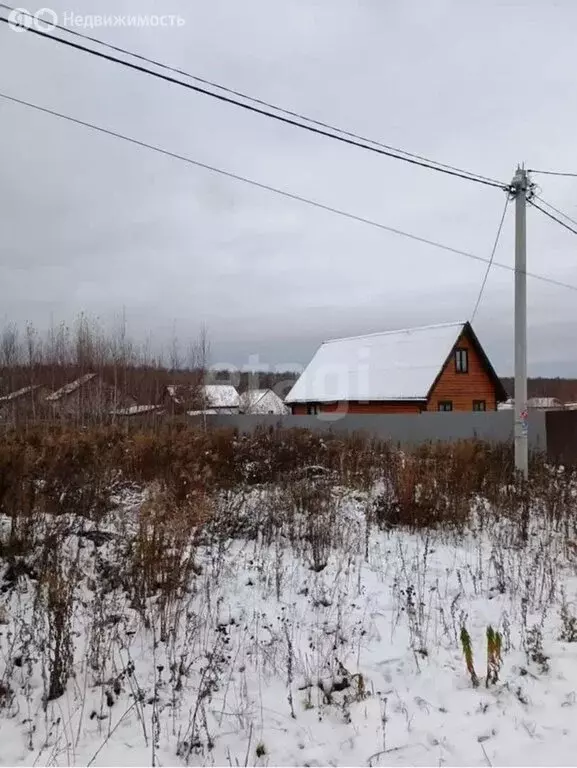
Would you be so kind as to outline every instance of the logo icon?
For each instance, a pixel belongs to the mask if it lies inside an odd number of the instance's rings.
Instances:
[[[11,10],[8,16],[8,23],[11,29],[15,31],[24,31],[32,26],[34,18],[25,8],[16,8]]]
[[[44,7],[38,10],[34,15],[34,24],[36,28],[41,31],[51,31],[58,24],[58,18],[57,14],[53,9]]]
[[[37,30],[43,32],[51,31],[57,25],[58,19],[57,13],[53,9],[44,7],[33,14],[26,9],[22,8],[16,8],[10,11],[8,18],[8,22],[11,29],[18,32],[27,30],[33,27]]]

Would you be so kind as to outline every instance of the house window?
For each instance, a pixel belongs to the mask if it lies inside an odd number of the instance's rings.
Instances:
[[[486,411],[486,401],[484,400],[474,400],[473,403],[473,411],[479,412],[483,412]]]
[[[439,411],[448,412],[453,410],[453,405],[452,401],[440,401],[438,405],[438,409]]]
[[[317,415],[320,413],[320,409],[318,405],[312,404],[308,404],[307,407],[307,414],[310,415]]]
[[[455,369],[457,373],[462,373],[464,374],[468,373],[468,350],[463,348],[457,348],[455,351]]]

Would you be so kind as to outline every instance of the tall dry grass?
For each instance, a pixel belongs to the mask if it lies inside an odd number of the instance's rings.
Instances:
[[[211,587],[224,581],[228,550],[237,545],[261,554],[267,588],[281,601],[287,570],[287,552],[291,552],[320,580],[331,560],[346,571],[351,557],[364,557],[349,551],[349,542],[365,535],[367,561],[371,532],[396,528],[418,534],[418,556],[402,549],[385,557],[394,560],[399,574],[395,600],[408,618],[412,645],[423,654],[427,649],[429,626],[423,606],[432,599],[425,576],[432,538],[474,536],[481,542],[483,531],[489,532],[490,550],[480,551],[474,583],[490,568],[499,589],[513,591],[522,588],[547,605],[555,585],[553,533],[567,549],[576,538],[575,478],[534,459],[529,487],[516,484],[509,448],[476,443],[429,446],[407,453],[363,436],[320,435],[303,430],[262,429],[245,436],[231,430],[207,431],[170,423],[152,430],[103,427],[72,429],[62,426],[9,431],[0,445],[0,585],[4,598],[20,609],[13,653],[7,655],[0,676],[0,707],[11,708],[17,680],[31,680],[33,669],[42,669],[44,707],[67,691],[78,670],[78,614],[86,621],[87,660],[93,685],[102,687],[103,711],[94,716],[101,721],[123,689],[130,688],[134,708],[143,707],[142,692],[130,653],[136,622],[154,637],[153,651],[162,644],[170,661],[168,672],[176,701],[194,658],[200,627],[214,627],[220,639],[207,656],[187,750],[197,743],[203,705],[226,670],[226,631]],[[521,580],[518,553],[522,551],[528,497],[532,531],[545,530],[543,552],[535,545]],[[457,603],[442,605],[447,636],[457,635]],[[321,606],[329,606],[337,597],[322,589],[312,599]],[[18,598],[21,588],[32,596],[30,609]],[[199,604],[207,615],[198,617]]]

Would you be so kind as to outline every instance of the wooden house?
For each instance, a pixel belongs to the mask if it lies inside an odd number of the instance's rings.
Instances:
[[[506,400],[507,394],[470,324],[466,322],[379,333],[334,340],[323,343],[285,399],[293,414],[310,414],[340,412],[363,414],[419,413],[425,411],[495,411],[499,401]]]

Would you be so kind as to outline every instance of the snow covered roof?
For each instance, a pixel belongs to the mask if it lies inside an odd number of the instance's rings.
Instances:
[[[246,413],[266,413],[283,414],[289,411],[283,401],[271,388],[266,389],[250,389],[244,392],[240,397],[240,406],[242,411]]]
[[[460,335],[468,324],[459,322],[454,323],[351,337],[324,342],[289,393],[286,399],[286,403],[307,402],[365,401],[408,400],[426,400],[430,390]]]
[[[51,402],[56,401],[67,395],[72,393],[82,386],[96,377],[97,373],[88,373],[72,382],[68,383],[58,390],[47,396],[46,400]]]
[[[162,406],[156,405],[134,405],[127,407],[118,409],[111,411],[111,415],[124,416],[128,416],[148,413],[160,410]]]
[[[30,385],[32,386],[27,386],[6,395],[0,397],[0,404],[10,402],[31,393],[36,390],[41,386],[39,385]]]
[[[208,408],[238,408],[240,404],[240,398],[238,393],[234,386],[230,385],[207,384],[202,387],[202,392]]]
[[[533,398],[529,398],[526,405],[530,408],[538,408],[542,409],[553,408],[562,408],[562,403],[557,398],[551,397],[535,397]]]

